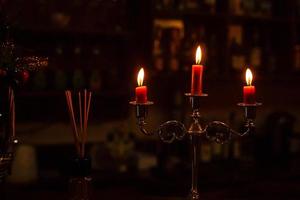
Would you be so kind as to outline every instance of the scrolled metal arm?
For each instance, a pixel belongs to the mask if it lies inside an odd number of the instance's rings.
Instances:
[[[251,120],[247,120],[245,127],[247,128],[246,131],[241,133],[232,129],[226,124],[223,122],[218,121],[214,121],[209,123],[204,130],[205,134],[206,132],[206,137],[210,140],[214,141],[217,143],[222,143],[220,144],[227,142],[231,139],[232,135],[233,134],[242,137],[246,135],[248,135],[254,131],[255,127],[254,122]]]
[[[181,122],[174,120],[168,121],[162,124],[158,127],[158,129],[153,132],[151,132],[146,129],[146,125],[145,118],[142,117],[138,119],[138,125],[141,132],[146,135],[149,136],[157,134],[163,142],[167,143],[171,143],[175,140],[182,140],[186,134],[187,132],[186,128],[185,127]]]

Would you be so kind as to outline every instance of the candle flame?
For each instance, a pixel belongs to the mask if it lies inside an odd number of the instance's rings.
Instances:
[[[251,70],[248,68],[247,67],[246,74],[246,81],[247,85],[251,86],[253,78],[253,76]]]
[[[200,46],[200,44],[197,48],[196,52],[196,56],[195,61],[196,59],[196,64],[200,64],[202,56],[202,52]]]
[[[144,75],[144,70],[142,67],[139,71],[137,78],[137,80],[138,86],[142,86],[143,85]]]

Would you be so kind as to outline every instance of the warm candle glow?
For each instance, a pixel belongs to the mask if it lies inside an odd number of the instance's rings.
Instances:
[[[197,48],[196,52],[196,56],[195,61],[196,59],[196,64],[200,64],[202,56],[202,54],[200,46],[200,44]]]
[[[138,86],[142,86],[143,85],[144,75],[144,70],[142,67],[139,71],[137,79]]]
[[[248,68],[247,67],[246,74],[246,81],[247,85],[251,86],[253,78],[253,76],[251,70]]]

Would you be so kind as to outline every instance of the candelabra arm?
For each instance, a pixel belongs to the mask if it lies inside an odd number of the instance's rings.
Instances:
[[[152,132],[147,130],[146,125],[145,118],[141,117],[143,118],[138,118],[138,122],[137,123],[141,132],[145,135],[150,136],[157,134],[162,141],[166,143],[171,143],[175,140],[182,140],[184,136],[185,136],[187,132],[185,127],[181,122],[174,120],[169,121],[165,122],[158,127],[158,129]]]
[[[254,133],[255,126],[253,120],[250,120],[250,119],[246,121],[246,125],[245,126],[247,129],[243,132],[241,133],[232,129],[226,124],[223,122],[218,121],[214,121],[209,123],[204,130],[205,134],[206,132],[206,137],[211,140],[216,142],[217,143],[222,143],[220,144],[227,142],[231,139],[233,133],[233,135],[235,135],[243,137],[243,136],[251,134],[253,131]]]
[[[137,120],[137,124],[140,130],[144,135],[151,136],[157,134],[163,142],[170,143],[171,143],[175,140],[181,140],[186,135],[187,131],[185,127],[181,122],[174,120],[172,120],[165,122],[159,126],[157,130],[153,131],[149,131],[146,127],[147,123],[146,124],[146,119],[148,112],[148,107],[154,103],[149,101],[145,103],[138,103],[135,101],[131,101],[130,104],[135,106],[136,116]]]
[[[138,122],[137,123],[140,130],[144,135],[151,136],[155,134],[154,132],[151,132],[146,129],[146,125],[147,123],[145,122],[145,118],[141,117],[143,118],[138,118]]]
[[[243,136],[248,135],[254,132],[255,130],[255,125],[253,120],[247,120],[246,123],[245,127],[248,128],[243,132],[241,133],[232,129],[230,130],[232,134],[243,137]]]

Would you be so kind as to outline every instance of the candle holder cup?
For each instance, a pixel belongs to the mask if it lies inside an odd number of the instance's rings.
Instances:
[[[188,198],[191,200],[199,200],[198,183],[198,176],[199,160],[197,152],[199,148],[199,139],[204,137],[214,142],[222,144],[229,141],[233,134],[239,136],[244,136],[249,134],[253,132],[255,127],[254,121],[256,116],[256,108],[263,104],[259,103],[249,104],[241,103],[237,105],[244,108],[245,126],[247,128],[245,132],[241,133],[232,129],[226,124],[220,121],[213,121],[209,123],[203,128],[199,122],[201,117],[200,113],[201,103],[201,98],[209,96],[206,94],[195,94],[187,93],[184,95],[190,99],[192,111],[191,117],[193,121],[188,130],[185,128],[184,124],[180,122],[175,120],[167,121],[160,125],[156,131],[151,132],[146,129],[146,119],[148,111],[148,106],[155,104],[149,101],[145,103],[138,103],[134,100],[129,103],[135,107],[137,123],[141,132],[146,135],[153,135],[157,134],[163,142],[170,143],[174,141],[183,139],[186,134],[190,137],[192,149],[192,174],[191,189],[190,194]]]

